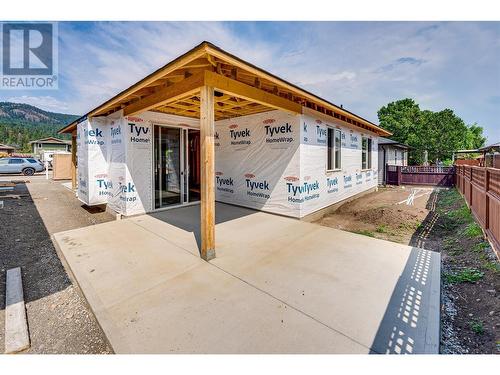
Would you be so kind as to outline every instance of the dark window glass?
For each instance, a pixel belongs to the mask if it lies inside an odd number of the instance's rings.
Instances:
[[[335,169],[340,169],[341,167],[341,131],[338,129],[336,129],[335,132]]]
[[[336,170],[341,168],[341,130],[327,127],[327,170]]]
[[[24,161],[21,159],[10,159],[9,162],[9,164],[23,164]]]
[[[330,128],[327,128],[327,170],[331,170],[334,169],[334,160],[335,156],[334,149],[334,139],[333,135],[334,129]]]
[[[33,159],[25,159],[29,161],[27,162],[33,163],[37,163],[37,160]]]
[[[362,169],[371,169],[372,165],[371,161],[371,157],[372,139],[364,137],[362,137]]]

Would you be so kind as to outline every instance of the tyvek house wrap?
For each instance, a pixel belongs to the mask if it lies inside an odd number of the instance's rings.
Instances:
[[[217,201],[230,203],[293,217],[301,217],[373,187],[377,186],[377,137],[371,133],[364,134],[333,119],[317,114],[291,115],[277,110],[265,113],[235,118],[216,122],[215,143],[215,192]],[[79,192],[80,199],[88,204],[108,203],[112,209],[127,216],[152,211],[152,141],[153,123],[170,123],[176,126],[182,118],[171,119],[161,115],[144,113],[140,116],[114,119],[99,118],[84,122],[78,126],[79,160]],[[339,171],[326,171],[326,131],[328,125],[342,130],[342,165]],[[361,139],[363,135],[372,137],[372,170],[361,170]],[[102,138],[100,142],[90,141],[98,136]],[[197,123],[190,121],[190,127],[198,127]],[[97,128],[106,130],[101,133],[93,132]]]
[[[96,118],[91,120],[86,119],[77,125],[78,169],[78,199],[88,205],[95,205],[107,203],[108,191],[109,187],[108,182],[108,149],[109,129],[106,125],[107,120],[104,118]]]
[[[147,212],[151,210],[151,176],[152,128],[150,123],[139,117],[124,117],[109,121],[110,144],[109,166],[108,167],[111,191],[108,197],[108,204],[111,209],[128,216]]]
[[[273,111],[264,113],[217,121],[215,125],[215,178],[216,200],[289,216],[300,217],[300,195],[296,189],[294,194],[289,192],[290,185],[299,180],[300,164],[299,154],[300,134],[299,123],[300,117],[277,111]]]
[[[216,200],[294,217],[303,217],[315,211],[377,186],[377,136],[371,132],[363,133],[343,125],[327,116],[317,115],[306,110],[304,115],[292,115],[279,111],[241,117],[216,122],[215,146],[216,154]],[[336,171],[327,171],[327,127],[339,128],[342,134],[341,157],[341,168]],[[361,140],[364,135],[372,139],[372,169],[362,171],[361,160]]]
[[[153,127],[150,121],[145,120],[140,117],[126,117],[122,119],[123,135],[125,143],[126,153],[125,184],[122,185],[121,192],[121,198],[125,203],[125,215],[133,215],[147,212],[152,210],[152,151]]]
[[[364,133],[348,127],[329,117],[307,111],[301,117],[300,173],[302,185],[317,187],[303,197],[304,201],[301,210],[301,217],[372,188],[377,187],[378,183],[377,178],[378,159],[377,144],[378,137],[373,133],[368,132]],[[327,127],[332,127],[341,131],[341,165],[339,170],[327,171]],[[361,149],[362,137],[372,138],[371,163],[371,169],[362,170],[362,154]]]
[[[151,148],[152,144],[151,127],[149,123],[139,118],[130,118],[108,119],[99,117],[81,122],[77,127],[79,188],[78,193],[78,198],[87,205],[95,205],[107,203],[114,211],[127,215],[132,215],[151,211]]]
[[[108,174],[110,185],[110,193],[108,196],[108,206],[116,212],[125,214],[126,210],[126,201],[124,197],[122,185],[123,187],[126,183],[126,148],[124,136],[125,128],[121,118],[119,119],[109,121],[110,142],[109,151]]]

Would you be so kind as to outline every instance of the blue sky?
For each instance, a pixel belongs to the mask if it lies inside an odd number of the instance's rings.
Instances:
[[[236,55],[339,105],[377,123],[377,110],[388,102],[407,97],[415,99],[423,109],[438,110],[450,107],[469,124],[475,122],[483,126],[490,142],[500,142],[500,22],[244,22],[179,22],[89,23],[59,22],[59,90],[0,91],[0,100],[29,103],[50,111],[83,114],[202,41],[207,40]]]

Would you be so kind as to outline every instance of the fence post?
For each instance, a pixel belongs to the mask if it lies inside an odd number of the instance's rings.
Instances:
[[[401,166],[397,166],[396,169],[397,167],[397,185],[400,186],[401,184]]]
[[[473,173],[474,171],[471,166],[470,171],[469,189],[469,205],[472,210],[472,203],[473,187],[472,183],[473,179]]]
[[[489,197],[488,193],[489,189],[489,181],[490,177],[489,170],[488,168],[485,168],[485,179],[484,183],[485,203],[485,230],[490,228],[489,227]]]

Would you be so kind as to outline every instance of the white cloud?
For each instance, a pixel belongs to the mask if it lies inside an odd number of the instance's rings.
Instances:
[[[495,126],[500,114],[499,106],[490,99],[499,95],[500,79],[498,64],[500,57],[500,23],[457,22],[445,23],[410,22],[340,22],[231,24],[215,22],[185,22],[113,23],[83,24],[64,23],[59,26],[60,48],[60,90],[51,96],[36,97],[34,92],[27,93],[28,100],[49,109],[83,114],[206,39],[240,57],[312,92],[373,121],[377,121],[377,110],[388,102],[406,97],[413,97],[424,108],[438,110],[448,107],[453,109],[469,123],[476,121],[485,127],[492,142],[500,139],[500,129]]]
[[[53,97],[49,96],[31,96],[21,95],[23,96],[8,97],[5,101],[17,103],[22,103],[29,104],[50,112],[66,113],[69,109],[68,104]]]

